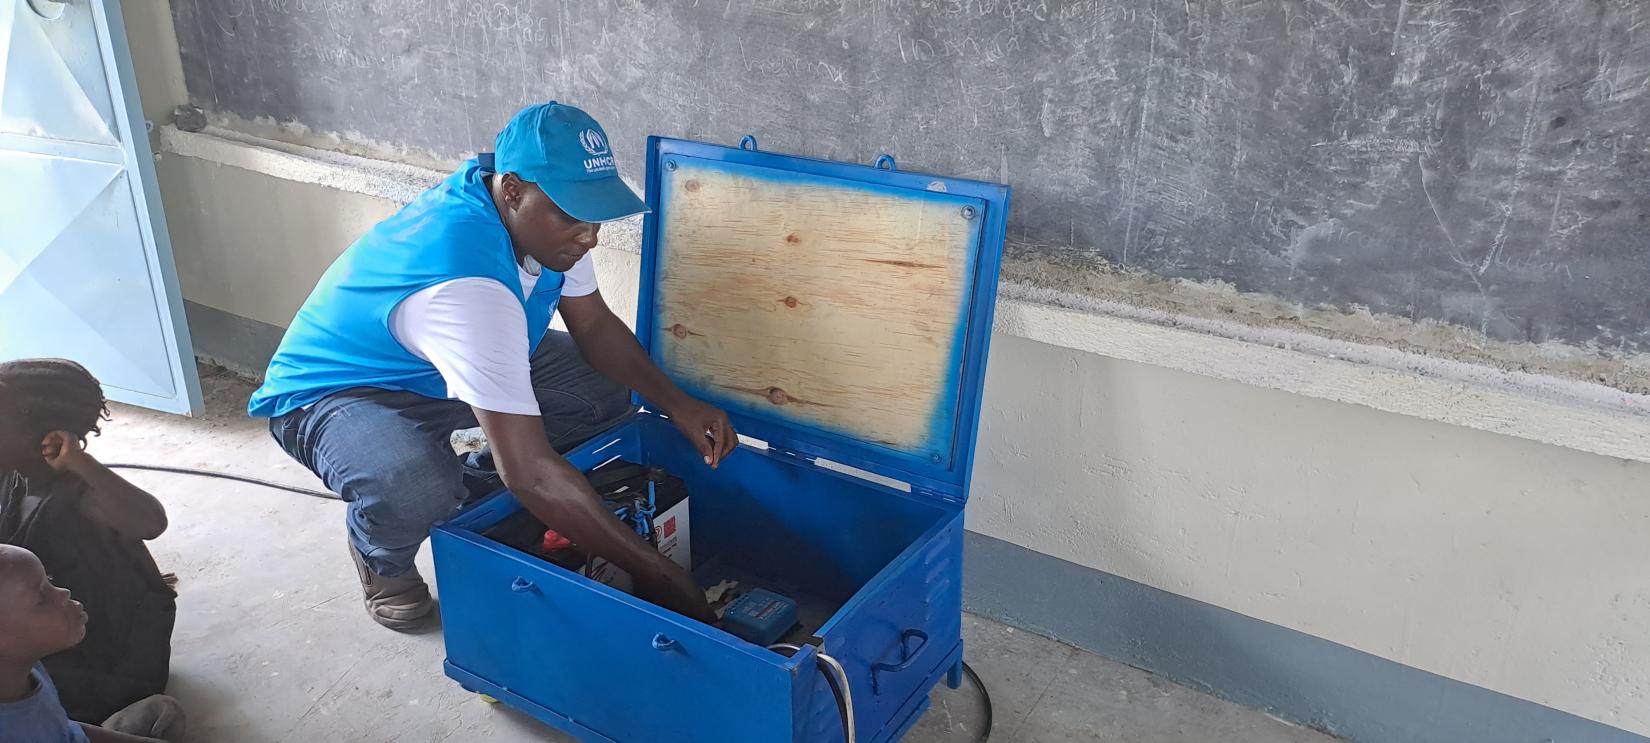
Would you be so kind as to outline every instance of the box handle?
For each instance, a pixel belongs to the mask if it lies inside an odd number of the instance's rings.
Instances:
[[[898,672],[906,670],[913,664],[918,656],[928,643],[929,638],[926,632],[918,629],[909,629],[902,633],[900,640],[901,661],[897,664],[879,663],[872,666],[872,689],[874,694],[880,694],[879,683],[879,672]],[[913,648],[908,642],[913,638],[920,640]]]
[[[535,583],[522,577],[516,577],[510,587],[513,592],[522,593],[530,592],[535,590]]]
[[[652,639],[652,647],[657,650],[663,652],[667,652],[677,647],[678,642],[662,633],[657,633]]]

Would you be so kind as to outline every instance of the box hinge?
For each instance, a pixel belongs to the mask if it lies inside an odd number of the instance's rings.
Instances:
[[[816,457],[804,453],[793,449],[775,445],[770,443],[767,447],[767,453],[771,455],[786,458],[790,458],[810,463],[815,461]]]
[[[966,503],[966,498],[960,494],[953,492],[949,492],[922,487],[912,487],[912,494],[921,497],[961,506]]]

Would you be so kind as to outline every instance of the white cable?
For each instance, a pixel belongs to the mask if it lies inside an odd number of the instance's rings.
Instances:
[[[855,743],[855,715],[848,678],[845,669],[838,660],[822,652],[815,653],[819,660],[834,669],[839,679],[844,711],[844,723],[846,730],[846,743]]]
[[[833,657],[816,649],[816,657],[820,664],[834,672],[838,682],[834,687],[841,690],[837,695],[842,707],[845,732],[845,743],[856,743],[855,715],[849,682],[844,666]],[[800,653],[801,647],[792,644],[781,643],[767,646],[769,650],[782,649]]]

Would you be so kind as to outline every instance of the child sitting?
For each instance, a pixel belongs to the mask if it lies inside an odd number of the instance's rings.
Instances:
[[[168,524],[161,502],[105,467],[83,449],[87,438],[108,415],[99,382],[80,365],[65,360],[32,359],[0,363],[0,541],[33,551],[54,581],[81,599],[90,618],[83,641],[43,659],[71,720],[101,721],[134,702],[164,691],[167,682],[176,597],[142,542],[160,535]]]
[[[67,591],[52,585],[36,555],[19,547],[0,544],[0,740],[24,743],[121,743],[165,741],[175,743],[181,739],[184,725],[182,710],[171,697],[151,696],[118,713],[110,722],[119,722],[124,730],[71,722],[40,659],[50,654],[74,647],[85,636],[88,614]]]

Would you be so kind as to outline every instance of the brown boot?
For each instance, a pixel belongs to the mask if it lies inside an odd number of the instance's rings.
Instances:
[[[364,604],[370,616],[381,625],[397,631],[420,630],[427,624],[425,620],[435,605],[427,585],[415,566],[402,576],[384,577],[372,572],[357,549],[351,544],[346,545],[357,569],[364,593]]]

